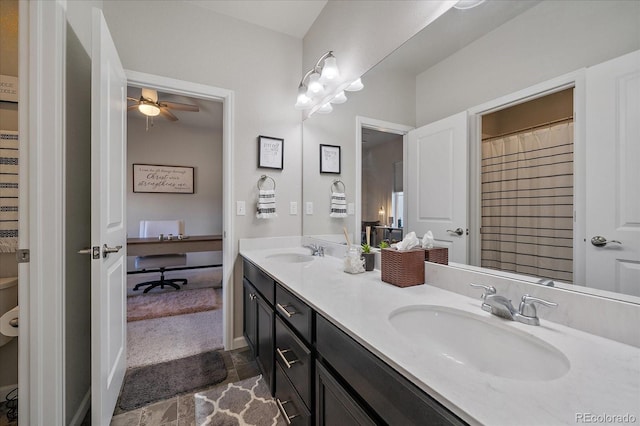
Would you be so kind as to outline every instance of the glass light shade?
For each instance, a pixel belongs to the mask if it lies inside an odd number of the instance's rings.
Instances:
[[[362,90],[364,86],[363,85],[360,77],[358,79],[351,83],[345,90],[350,91],[357,91]]]
[[[459,0],[453,7],[457,9],[463,10],[466,9],[470,9],[479,5],[485,2],[485,0]]]
[[[325,104],[316,111],[319,113],[327,114],[333,111],[333,108],[330,102],[328,102]]]
[[[150,117],[158,116],[160,113],[160,108],[156,105],[153,103],[145,101],[141,101],[141,102],[138,106],[138,110],[142,113],[147,116],[152,116]]]
[[[347,98],[343,90],[339,94],[334,97],[331,101],[331,103],[336,104],[341,104],[347,101]]]
[[[311,106],[311,98],[308,97],[306,93],[306,87],[303,85],[301,85],[298,90],[298,94],[297,101],[295,105],[295,108],[300,110],[308,108]]]
[[[314,72],[309,76],[308,89],[306,95],[311,98],[320,94],[324,91],[324,87],[319,80],[320,76],[318,73]]]
[[[331,55],[325,59],[320,78],[320,83],[327,83],[333,81],[339,77],[339,72],[336,61],[335,57]]]

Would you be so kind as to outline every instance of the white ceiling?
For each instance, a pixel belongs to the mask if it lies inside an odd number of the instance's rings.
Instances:
[[[298,38],[303,38],[326,4],[328,0],[198,0],[185,0],[186,2],[229,16]]]

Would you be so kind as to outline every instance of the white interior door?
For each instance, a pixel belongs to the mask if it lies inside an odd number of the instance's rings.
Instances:
[[[640,296],[640,91],[640,50],[587,69],[586,84],[586,189],[586,244],[587,286]],[[591,239],[597,236],[621,242],[598,247],[591,243]]]
[[[467,171],[468,167],[467,154],[467,113],[463,112],[408,132],[409,134],[408,152],[406,164],[407,172],[407,185],[405,189],[407,208],[407,232],[415,231],[419,239],[430,229],[434,236],[436,246],[449,247],[449,262],[467,263]]]
[[[93,9],[92,70],[92,179],[91,185],[92,209],[91,231],[92,251],[92,307],[91,329],[92,359],[92,425],[109,425],[126,370],[126,272],[125,173],[126,155],[125,147],[126,135],[126,77],[101,11]],[[106,253],[110,247],[114,253]]]

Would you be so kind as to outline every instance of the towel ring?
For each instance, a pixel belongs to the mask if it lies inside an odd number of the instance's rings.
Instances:
[[[334,187],[339,191],[340,189],[338,185],[342,185],[342,192],[344,193],[346,188],[344,183],[341,180],[337,179],[333,181],[330,190],[332,192],[334,192]]]
[[[269,179],[271,180],[273,184],[273,188],[271,189],[275,190],[276,188],[276,184],[275,180],[271,177],[266,175],[262,175],[258,181],[257,184],[258,189],[261,190],[266,188],[264,188],[262,186],[267,179]]]

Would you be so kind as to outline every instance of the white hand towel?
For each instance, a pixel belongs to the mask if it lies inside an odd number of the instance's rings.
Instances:
[[[347,217],[346,198],[345,193],[332,192],[331,197],[331,206],[330,217],[339,218]]]
[[[266,219],[277,217],[276,206],[275,189],[260,189],[259,191],[256,216],[257,218]]]

